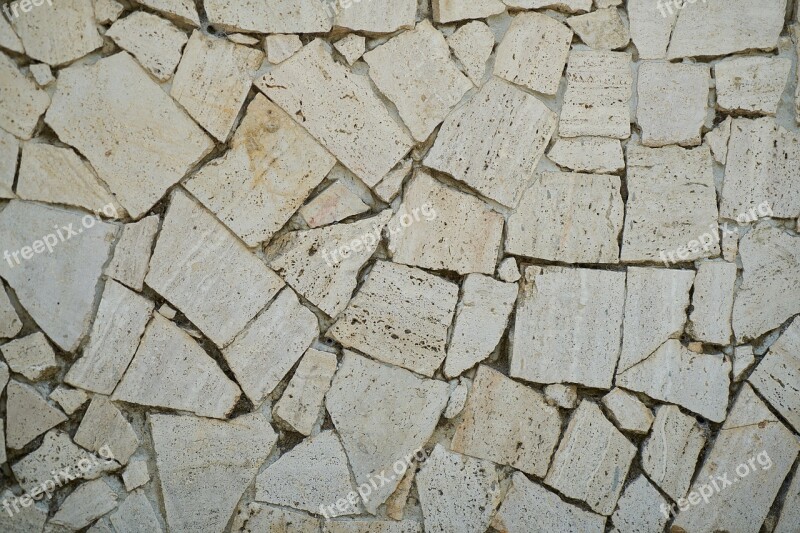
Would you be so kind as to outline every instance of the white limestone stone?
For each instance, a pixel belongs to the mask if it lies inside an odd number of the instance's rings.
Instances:
[[[508,257],[501,262],[497,269],[497,277],[504,282],[516,283],[521,277],[517,262],[513,257]]]
[[[0,128],[22,139],[30,139],[33,135],[41,116],[48,108],[51,102],[50,98],[47,93],[39,88],[35,82],[25,76],[18,68],[14,61],[4,54],[0,52],[0,76],[3,80],[3,97],[0,101]]]
[[[632,95],[632,87],[631,54],[625,52],[591,51],[571,50],[566,72],[567,86],[559,122],[559,135],[563,137],[597,136],[624,139],[630,137],[630,110],[629,101]]]
[[[551,267],[527,267],[517,304],[514,331],[511,337],[510,376],[537,383],[573,383],[597,388],[610,389],[616,364],[619,357],[625,288],[625,273],[590,269]]]
[[[371,0],[358,2],[339,2],[340,7],[336,13],[334,23],[335,28],[343,28],[348,30],[372,33],[391,33],[401,29],[409,29],[414,27],[417,10],[417,2],[413,0]]]
[[[146,484],[150,481],[150,476],[147,461],[142,459],[138,459],[134,460],[131,460],[122,475],[122,477],[125,487],[128,492],[132,491]]]
[[[282,62],[290,57],[303,47],[302,43],[298,35],[294,34],[274,34],[265,37],[265,47],[268,61],[273,64],[277,64]]]
[[[795,473],[789,486],[787,492],[774,533],[792,533],[800,522],[800,476],[795,469]]]
[[[616,388],[607,394],[601,400],[611,418],[621,431],[627,431],[638,434],[647,434],[653,422],[654,418],[650,409],[635,396],[621,389]]]
[[[122,465],[126,464],[139,445],[139,440],[135,431],[123,414],[108,398],[101,395],[95,395],[86,412],[74,437],[74,441],[79,445],[93,452],[98,452],[104,447],[111,452],[115,460]]]
[[[240,33],[233,33],[225,35],[227,39],[236,44],[244,45],[254,47],[258,46],[262,40],[256,37],[247,35]]]
[[[332,28],[331,14],[321,0],[268,0],[264,2],[254,3],[249,0],[209,0],[204,6],[210,24],[217,28],[228,31],[252,32],[274,34],[309,33],[326,33]]]
[[[704,138],[705,142],[709,145],[713,156],[716,161],[721,164],[726,164],[728,149],[728,143],[730,138],[732,122],[732,119],[729,115],[724,121],[715,127],[715,129],[707,133]]]
[[[29,69],[37,84],[41,87],[51,84],[56,79],[52,74],[50,66],[44,63],[34,64],[29,66]]]
[[[111,394],[123,375],[135,353],[154,307],[152,302],[113,281],[109,280],[106,284],[90,335],[81,357],[72,365],[64,379],[65,383],[85,390],[107,395]]]
[[[149,417],[167,523],[169,531],[222,531],[226,526],[243,494],[274,447],[277,437],[266,418],[258,413],[250,413],[227,422],[194,417],[154,414]]]
[[[177,315],[177,311],[166,304],[162,304],[158,311],[161,315],[170,320],[174,320]]]
[[[62,411],[51,405],[47,401],[37,390],[30,386],[12,379],[7,386],[6,419],[6,443],[9,449],[20,449],[40,435],[67,420],[67,418]]]
[[[181,60],[181,53],[188,40],[187,35],[170,22],[155,15],[141,11],[137,11],[116,22],[107,30],[105,35],[110,38],[121,48],[133,55],[142,66],[146,69],[157,79],[162,82],[170,79]]]
[[[695,146],[701,143],[701,131],[706,119],[709,88],[711,81],[710,71],[707,65],[671,63],[660,61],[645,61],[639,66],[637,90],[638,95],[637,122],[642,130],[642,145],[656,147],[677,144],[684,146]]]
[[[48,509],[35,503],[27,508],[19,504],[19,512],[14,512],[12,516],[9,516],[8,512],[3,512],[0,516],[0,527],[4,532],[11,533],[42,533],[48,514]],[[0,493],[0,497],[5,501],[11,502],[18,497],[9,490],[7,489]]]
[[[644,443],[641,450],[641,461],[642,467],[649,478],[674,500],[682,499],[688,491],[701,452],[706,442],[706,436],[694,417],[683,414],[676,405],[661,405],[656,408],[656,415],[650,435]]]
[[[771,115],[776,115],[779,102],[786,85],[792,64],[789,58],[761,56],[727,58],[714,65],[717,96],[717,107],[723,111],[734,112],[747,112]]]
[[[392,116],[370,86],[368,80],[351,72],[347,67],[335,62],[325,42],[317,39],[257,81],[256,86],[305,128],[344,165],[369,186],[377,184],[412,147],[413,141]]]
[[[731,362],[718,355],[693,353],[681,345],[680,341],[671,339],[662,344],[652,355],[624,371],[617,373],[616,384],[621,387],[643,393],[656,400],[677,404],[714,422],[722,422],[726,417],[730,380]]]
[[[616,7],[601,8],[589,13],[568,18],[566,22],[584,43],[594,50],[612,50],[625,48],[631,39],[627,23],[623,18]]]
[[[409,369],[421,374],[431,377],[445,359],[448,329],[452,322],[458,296],[458,285],[418,269],[384,261],[377,261],[373,267],[367,279],[345,310],[327,332],[327,336],[334,339],[347,348],[354,348],[379,360]]]
[[[503,216],[480,199],[447,186],[436,180],[426,171],[419,169],[404,191],[403,201],[389,225],[389,239],[388,248],[394,262],[436,270],[447,270],[465,274],[477,272],[491,275],[494,271],[500,251],[503,228]]]
[[[178,181],[213,148],[213,142],[126,52],[101,59],[91,66],[74,66],[60,71],[57,89],[45,120],[63,142],[71,145],[86,157],[117,199],[133,218],[138,218],[152,208],[170,187]]]
[[[105,480],[97,479],[78,486],[61,504],[57,512],[50,520],[51,524],[63,526],[76,531],[84,528],[100,517],[108,513],[117,507],[118,496]]]
[[[577,387],[573,385],[555,384],[544,386],[544,393],[547,404],[567,409],[574,409],[578,404],[578,400]]]
[[[486,24],[480,21],[472,21],[462,26],[446,39],[456,58],[461,62],[465,72],[474,85],[480,87],[485,79],[487,62],[492,52],[495,42],[494,34]]]
[[[345,350],[343,362],[326,397],[326,406],[347,454],[356,485],[360,486],[379,475],[394,476],[390,471],[396,461],[408,461],[430,438],[448,401],[448,387],[445,382],[421,378],[403,369],[375,362]],[[387,483],[383,483],[363,499],[366,510],[374,515],[379,506],[395,491],[402,478],[396,476]]]
[[[577,137],[575,138],[557,138],[547,155],[549,159],[558,165],[577,172],[604,173],[613,173],[618,172],[625,168],[624,158],[620,140],[600,137]]]
[[[25,51],[21,41],[5,17],[0,17],[0,46],[14,52],[23,54]]]
[[[293,290],[287,286],[275,299],[268,308],[255,318],[223,351],[223,355],[245,394],[255,406],[259,406],[280,382],[319,335],[319,327],[317,319],[313,312],[301,304]]]
[[[495,349],[504,334],[517,297],[518,289],[516,284],[502,282],[480,274],[469,274],[464,280],[458,305],[444,367],[444,374],[448,377],[456,377],[479,362],[489,357]]]
[[[88,394],[82,390],[78,389],[73,389],[60,385],[50,393],[49,398],[57,402],[62,409],[67,415],[71,415],[83,406],[89,399]]]
[[[592,0],[503,0],[505,4],[511,8],[518,9],[538,9],[549,8],[554,9],[568,13],[584,13],[590,11],[592,7]]]
[[[124,225],[120,237],[115,247],[113,259],[108,265],[105,270],[106,275],[136,290],[141,292],[147,271],[154,239],[159,227],[159,218],[156,214],[145,218],[137,222]]]
[[[624,212],[624,203],[620,192],[621,182],[617,176],[551,172],[544,172],[525,193],[516,211],[509,217],[506,238],[505,249],[507,253],[540,259],[570,263],[617,263],[619,259],[619,235],[622,229]]]
[[[11,370],[24,376],[31,381],[37,381],[52,376],[58,369],[54,351],[41,332],[37,332],[31,335],[17,339],[0,346],[0,351]]]
[[[178,309],[218,346],[226,346],[275,295],[283,285],[283,281],[214,217],[179,189],[172,196],[152,258],[145,282]]]
[[[572,30],[562,23],[544,14],[535,12],[524,12],[515,16],[507,32],[498,46],[494,70],[494,74],[513,83],[524,86],[536,92],[553,95],[557,92],[567,60],[573,35]]]
[[[303,357],[287,387],[280,399],[275,405],[273,412],[274,416],[287,424],[299,433],[309,436],[323,408],[324,397],[330,387],[332,378],[337,368],[337,360],[335,354],[309,348]]]
[[[556,124],[556,115],[538,99],[496,78],[492,78],[468,102],[451,113],[442,125],[434,145],[424,160],[426,166],[447,173],[475,189],[482,194],[508,207],[515,207],[519,202],[524,191],[532,181],[532,174],[548,143]],[[519,139],[526,139],[526,143],[520,143]]]
[[[694,286],[694,295],[692,301],[693,309],[689,317],[687,331],[694,339],[714,344],[725,345],[730,344],[732,333],[731,320],[734,298],[734,288],[737,277],[737,267],[735,263],[719,262],[704,262],[699,265]]]
[[[13,253],[19,250],[22,255],[17,255],[12,263],[8,258],[0,263],[0,274],[14,291],[18,300],[50,340],[65,351],[75,351],[90,326],[95,310],[95,296],[104,265],[108,259],[113,238],[117,231],[117,226],[93,219],[86,219],[81,212],[45,206],[39,204],[12,200],[0,214],[0,233],[3,237],[5,249]]]
[[[111,514],[109,518],[116,532],[117,533],[136,533],[142,531],[146,531],[154,533],[163,533],[162,529],[152,505],[143,491],[137,491],[128,495],[116,511]]]
[[[397,488],[385,502],[386,516],[398,521],[402,521],[406,510],[406,506],[409,500],[409,496],[415,476],[415,465],[412,458],[412,462],[406,470]],[[448,401],[448,407],[451,404]]]
[[[547,405],[542,394],[513,380],[486,366],[479,366],[466,406],[452,440],[451,449],[459,453],[511,466],[526,473],[540,477],[544,476],[561,432],[561,417],[557,408]]]
[[[254,502],[246,504],[242,503],[234,515],[231,533],[265,532],[272,533],[320,533],[320,520],[303,513]]]
[[[333,43],[334,48],[346,59],[348,65],[352,66],[356,61],[362,57],[366,50],[366,40],[363,36],[351,33]]]
[[[327,521],[323,522],[323,533],[423,533],[422,523],[413,520],[393,521],[389,520],[344,520],[340,521]]]
[[[397,197],[401,190],[405,178],[410,174],[413,164],[412,159],[407,159],[398,164],[398,166],[387,174],[378,184],[373,187],[373,191],[380,199],[386,203],[391,203]]]
[[[116,22],[124,10],[124,6],[115,0],[94,0],[94,10],[96,22],[100,24],[106,24]]]
[[[614,525],[613,533],[631,533],[663,531],[668,519],[660,510],[668,506],[667,501],[648,480],[645,476],[639,475],[625,489],[618,502],[618,507],[610,519]]]
[[[574,412],[545,479],[544,483],[554,488],[566,496],[585,501],[594,512],[608,516],[614,511],[626,477],[637,450],[604,416],[598,406],[584,399]]]
[[[507,7],[499,0],[432,0],[432,12],[434,21],[441,24],[456,21],[468,19],[479,19],[489,17],[504,12]]]
[[[364,203],[358,195],[349,188],[341,180],[337,180],[298,211],[310,228],[315,228],[333,223],[369,211],[370,207]]]
[[[755,364],[756,360],[754,354],[753,347],[748,345],[735,347],[732,359],[732,373],[734,382],[741,381],[747,371]]]
[[[224,418],[232,411],[241,394],[238,386],[226,376],[213,359],[184,331],[160,315],[155,314],[145,331],[134,358],[114,393],[111,399],[141,405],[186,411],[202,416]]]
[[[0,361],[0,394],[4,390],[9,380],[10,374],[9,368],[4,362]]]
[[[0,199],[7,199],[14,198],[13,186],[16,174],[18,157],[20,144],[16,137],[5,131],[0,128]]]
[[[800,431],[800,381],[800,318],[795,318],[789,326],[772,346],[767,354],[763,358],[748,379],[749,383],[753,386],[770,405],[782,415],[796,431]]]
[[[451,391],[447,406],[443,415],[447,419],[452,419],[460,415],[465,407],[469,392],[472,386],[472,381],[467,378],[461,378],[456,386]]]
[[[196,27],[200,27],[200,20],[195,3],[191,0],[141,0],[141,4],[163,13],[166,17],[182,23]]]

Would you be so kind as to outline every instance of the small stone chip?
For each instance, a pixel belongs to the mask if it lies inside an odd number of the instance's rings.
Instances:
[[[462,26],[446,39],[456,57],[461,63],[467,75],[475,86],[481,87],[485,78],[487,62],[494,48],[495,38],[491,30],[485,23],[478,21],[472,21]]]
[[[667,501],[644,475],[639,475],[626,487],[618,502],[618,506],[611,518],[615,533],[632,533],[654,531],[663,531],[669,517],[661,510],[669,507]]]
[[[573,385],[555,384],[545,386],[544,391],[547,404],[567,409],[574,409],[578,404],[578,398],[577,387]]]
[[[193,0],[141,0],[141,4],[158,11],[162,12],[166,17],[182,23],[196,27],[200,27],[200,21],[196,6]]]
[[[16,174],[20,142],[15,136],[0,129],[0,199],[9,199],[17,197],[13,191],[13,187]]]
[[[108,455],[108,450],[115,461],[123,465],[127,464],[131,456],[139,446],[139,440],[135,431],[123,414],[108,398],[101,395],[95,395],[86,412],[74,437],[74,442],[88,450]]]
[[[602,398],[602,403],[606,408],[611,418],[616,424],[620,430],[627,431],[638,434],[647,434],[654,420],[652,413],[648,407],[635,396],[619,388],[615,388]]]
[[[171,78],[181,59],[181,53],[188,40],[187,35],[170,22],[150,13],[137,11],[113,24],[106,33],[119,47],[131,53],[154,77],[163,82]]]
[[[50,395],[50,398],[58,403],[67,415],[71,415],[79,409],[88,401],[89,397],[87,393],[79,389],[73,389],[59,385]]]
[[[51,376],[57,372],[58,368],[53,350],[46,338],[40,331],[33,334],[10,342],[0,346],[0,351],[11,370],[24,376],[31,381],[38,381]]]
[[[126,490],[130,492],[139,487],[144,485],[150,481],[150,476],[148,468],[147,461],[142,459],[132,460],[122,474],[123,481],[125,485]]]
[[[47,401],[37,390],[30,386],[12,379],[9,383],[7,389],[6,418],[7,422],[6,433],[6,443],[9,449],[20,449],[40,435],[67,420],[67,418],[62,411],[51,405]]]
[[[723,345],[730,345],[732,335],[731,318],[734,300],[734,290],[737,277],[737,267],[735,263],[719,262],[703,262],[699,265],[695,282],[692,303],[693,309],[689,317],[687,331],[694,339],[714,344]]]
[[[630,34],[627,24],[616,7],[606,7],[583,15],[579,15],[568,18],[566,22],[575,32],[585,44],[596,50],[613,50],[625,48],[630,41]]]
[[[361,214],[370,210],[369,206],[341,180],[337,180],[298,211],[311,229],[337,222],[347,218]]]
[[[366,50],[365,37],[355,34],[348,34],[348,35],[334,43],[334,48],[344,56],[349,65],[353,65],[356,61],[362,57]]]
[[[99,518],[117,507],[118,496],[105,480],[97,479],[78,486],[61,504],[55,515],[50,519],[50,523],[66,527],[74,531],[81,530]]]

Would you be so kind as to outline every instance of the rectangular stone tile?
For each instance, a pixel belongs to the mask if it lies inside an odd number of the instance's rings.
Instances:
[[[719,262],[703,262],[699,265],[695,280],[692,304],[693,309],[690,315],[687,330],[693,339],[720,345],[729,345],[733,334],[731,323],[734,298],[734,290],[737,277],[737,267],[735,263]]]
[[[789,58],[762,56],[751,56],[749,57],[734,57],[725,59],[714,65],[717,97],[717,107],[723,111],[753,113],[772,115],[777,113],[778,105],[787,83],[792,64]]]
[[[575,138],[557,138],[547,155],[549,159],[558,165],[577,172],[587,172],[605,174],[618,172],[625,168],[625,162],[620,140],[600,137],[577,137]]]
[[[307,436],[311,434],[314,425],[322,412],[324,397],[330,387],[332,378],[337,368],[337,360],[335,354],[309,348],[303,357],[287,387],[273,409],[273,414],[298,432]]]
[[[160,81],[166,81],[171,78],[181,59],[181,53],[188,39],[185,33],[170,22],[150,13],[142,11],[137,11],[114,23],[108,30],[105,35],[110,38],[121,48],[132,54],[139,62],[145,68]]]
[[[119,239],[114,249],[114,255],[112,260],[106,267],[104,274],[136,290],[141,291],[148,268],[154,240],[160,224],[160,220],[157,214],[144,218],[134,223],[126,224],[123,228]]]
[[[213,26],[229,32],[234,31],[275,34],[304,33],[326,33],[332,28],[332,13],[326,8],[326,4],[320,0],[271,0],[255,3],[249,0],[209,0],[203,4],[209,21]]]

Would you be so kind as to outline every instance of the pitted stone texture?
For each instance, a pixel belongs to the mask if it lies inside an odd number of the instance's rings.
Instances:
[[[380,199],[386,203],[390,203],[400,194],[403,183],[406,177],[410,174],[413,164],[412,159],[407,159],[398,164],[398,166],[387,174],[378,184],[373,187],[373,191]]]
[[[200,27],[200,22],[195,3],[191,0],[141,0],[141,4],[163,13],[168,18],[196,27]]]
[[[108,513],[117,507],[118,496],[105,480],[97,479],[78,486],[61,504],[55,515],[50,519],[50,523],[68,528],[75,531],[85,528],[98,518]]]
[[[512,8],[519,9],[535,9],[550,8],[569,13],[584,13],[590,11],[592,7],[592,0],[503,0],[506,5]]]
[[[627,14],[629,18],[631,38],[638,51],[640,59],[644,60],[655,59],[665,59],[671,34],[678,16],[679,10],[674,8],[671,3],[667,3],[654,5],[651,0],[627,0]],[[663,6],[661,10],[657,9],[659,5]]]
[[[574,383],[597,388],[610,389],[619,354],[625,287],[625,273],[599,270],[533,266],[527,267],[517,306],[511,352],[510,375],[536,383]]]
[[[104,452],[107,456],[109,449],[114,460],[123,465],[127,464],[131,456],[139,446],[139,440],[136,433],[131,425],[120,410],[104,396],[96,395],[88,407],[74,438],[75,442],[86,449],[96,453],[105,448]]]
[[[159,218],[156,214],[145,218],[135,223],[125,225],[114,249],[114,257],[105,270],[106,275],[136,290],[141,292],[148,268],[152,249],[155,236],[159,228]]]
[[[355,34],[348,34],[348,35],[334,43],[334,48],[342,54],[351,67],[356,61],[362,57],[366,50],[366,42],[365,37]]]
[[[139,487],[143,486],[149,482],[151,478],[146,460],[142,459],[131,461],[123,473],[122,477],[126,490],[130,492]]]
[[[83,406],[89,399],[88,394],[82,390],[78,389],[73,389],[59,385],[48,397],[58,403],[67,415],[71,415]]]
[[[503,375],[489,367],[479,366],[463,415],[462,420],[453,437],[451,449],[457,452],[511,466],[526,473],[540,477],[544,476],[561,432],[561,417],[557,408],[547,405],[542,394]]]
[[[577,387],[573,385],[552,384],[544,387],[544,392],[547,404],[569,409],[574,409],[578,404],[578,400]]]
[[[687,331],[694,339],[720,345],[727,345],[731,343],[732,331],[731,320],[734,298],[734,288],[737,277],[737,267],[735,263],[719,262],[704,262],[699,265],[695,282],[692,303],[693,309],[689,317]]]
[[[7,387],[6,418],[7,423],[6,432],[6,443],[9,449],[20,449],[40,435],[68,419],[61,410],[49,404],[45,398],[35,389],[29,385],[11,379]]]
[[[716,126],[715,129],[707,133],[704,138],[705,142],[709,145],[713,156],[716,161],[721,164],[726,164],[728,149],[728,143],[730,138],[732,122],[732,119],[729,115],[724,121]]]
[[[575,138],[558,138],[548,153],[548,158],[558,165],[577,172],[606,173],[613,173],[618,172],[625,168],[624,158],[620,140],[600,137],[577,137]]]
[[[273,64],[277,64],[282,62],[290,57],[296,52],[301,49],[303,45],[298,35],[292,34],[273,34],[266,37],[264,43],[268,61]]]
[[[620,430],[627,431],[638,434],[647,434],[653,422],[654,418],[650,409],[645,405],[635,396],[619,388],[615,388],[602,398],[602,403],[606,408],[611,418]]]
[[[246,504],[242,503],[234,515],[231,533],[247,533],[256,532],[279,533],[320,533],[320,520],[303,513],[253,502]]]
[[[329,389],[337,367],[337,355],[309,348],[303,357],[281,398],[276,404],[273,413],[277,419],[282,420],[296,431],[307,436],[311,434],[314,426],[322,411],[325,395]]]
[[[506,282],[515,283],[522,277],[518,267],[516,259],[509,257],[501,262],[497,269],[497,273],[496,274],[499,279]]]
[[[94,0],[94,12],[97,23],[102,24],[107,24],[115,22],[126,8],[124,6],[115,0]]]
[[[639,475],[625,489],[618,502],[618,507],[610,519],[614,525],[613,533],[637,533],[663,531],[668,519],[660,509],[668,507],[668,502],[648,480],[645,476]]]
[[[486,65],[494,47],[495,41],[494,35],[489,27],[485,23],[478,21],[473,21],[462,26],[446,39],[455,56],[461,63],[467,75],[475,86],[481,87],[486,76]]]
[[[613,50],[625,48],[630,41],[630,35],[627,23],[622,17],[616,7],[601,8],[586,14],[570,17],[566,22],[574,31],[583,42],[593,49],[598,50]]]
[[[789,486],[787,492],[774,533],[791,533],[797,528],[797,524],[800,524],[800,475],[795,469],[795,473]]]
[[[126,497],[117,510],[113,513],[109,517],[116,533],[136,533],[142,531],[146,531],[154,533],[163,533],[162,529],[152,505],[143,491],[136,491]]]
[[[188,39],[185,33],[168,21],[146,12],[137,11],[113,24],[106,33],[118,46],[132,54],[139,62],[145,68],[157,79],[162,82],[170,79],[181,60],[181,53]]]
[[[341,180],[337,180],[298,211],[311,229],[337,222],[350,217],[369,211],[370,207],[364,203],[358,195],[354,192]]]
[[[445,419],[452,419],[460,415],[465,407],[469,392],[472,387],[472,380],[465,378],[461,378],[456,386],[452,389],[444,415]],[[451,382],[451,387],[454,382]]]
[[[8,512],[0,513],[0,529],[7,533],[42,533],[48,514],[47,508],[35,503],[29,507],[20,506],[20,511],[9,516]],[[7,488],[0,495],[3,501],[11,501],[18,497]],[[4,17],[0,17],[4,21]]]
[[[18,139],[0,128],[0,199],[6,199],[15,198],[13,187],[17,169],[18,156],[20,147],[20,143]]]
[[[38,381],[44,378],[50,377],[58,371],[55,354],[44,334],[38,332],[31,335],[12,341],[0,346],[0,351],[11,370],[22,375],[31,381]]]
[[[786,58],[759,56],[729,58],[715,64],[714,68],[717,96],[717,107],[723,111],[734,112],[746,112],[773,115],[777,113],[779,102],[785,88],[791,68],[791,60]]]
[[[30,139],[33,135],[42,114],[47,110],[51,100],[46,92],[37,87],[36,83],[25,76],[18,68],[15,62],[4,54],[0,52],[0,74],[3,80],[3,85],[0,89],[0,128],[22,139]]]
[[[369,0],[351,3],[339,2],[341,7],[337,10],[334,22],[335,28],[343,28],[351,30],[372,33],[391,33],[401,29],[409,29],[414,27],[418,3],[414,0]]]
[[[496,78],[492,78],[465,104],[450,114],[440,129],[434,145],[424,160],[426,166],[449,174],[486,196],[508,207],[515,207],[532,180],[532,174],[547,145],[556,125],[556,115],[536,98]],[[520,143],[519,139],[526,139],[526,143]]]
[[[441,24],[456,21],[468,19],[479,19],[496,15],[505,11],[506,7],[500,0],[432,0],[432,11],[434,21]]]
[[[350,520],[346,521],[327,521],[323,522],[323,533],[423,533],[422,523],[413,520],[391,521],[392,520]]]
[[[267,0],[263,2],[253,2],[249,0],[209,0],[203,4],[210,24],[217,28],[230,32],[234,31],[276,34],[301,33],[326,33],[332,28],[332,15],[323,0]]]

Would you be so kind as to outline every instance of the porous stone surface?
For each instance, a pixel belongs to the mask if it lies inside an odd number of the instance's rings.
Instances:
[[[104,271],[107,276],[137,291],[141,291],[148,268],[154,240],[160,225],[160,220],[158,216],[152,215],[142,219],[137,222],[125,225],[115,246],[113,258]]]
[[[283,421],[299,433],[307,436],[311,434],[314,425],[320,416],[322,409],[325,395],[330,387],[332,378],[337,368],[337,362],[335,354],[309,348],[304,355],[293,376],[281,398],[276,404],[273,412],[275,417]]]
[[[630,41],[630,33],[618,10],[614,7],[606,7],[586,14],[573,16],[566,21],[582,41],[592,48],[598,50],[613,50],[625,48]]]
[[[620,430],[640,434],[647,434],[654,420],[651,410],[645,405],[635,396],[619,388],[615,388],[602,398],[602,402],[610,416]]]
[[[276,34],[328,32],[332,26],[331,18],[323,2],[316,0],[305,2],[278,0],[268,0],[263,3],[254,3],[247,0],[208,0],[204,5],[209,22],[214,26],[229,32],[237,31]]]
[[[587,172],[603,174],[618,172],[625,167],[623,151],[619,140],[600,137],[578,137],[574,138],[559,138],[555,140],[547,155],[549,159],[558,165],[577,172]]]
[[[171,78],[181,59],[181,53],[188,40],[187,36],[172,23],[155,15],[144,12],[136,12],[116,22],[108,30],[105,35],[113,40],[118,46],[131,54],[156,78],[160,81],[166,81]]]
[[[278,64],[290,57],[296,52],[302,48],[302,43],[299,36],[294,34],[285,35],[283,34],[278,34],[274,35],[269,35],[264,39],[267,60],[273,64]]]
[[[694,292],[692,300],[692,309],[687,326],[688,333],[695,339],[705,342],[722,345],[730,344],[732,335],[731,320],[737,273],[737,267],[734,263],[720,262],[704,262],[699,265],[694,282]]]
[[[22,139],[30,139],[36,129],[39,119],[51,103],[50,96],[22,73],[12,59],[0,52],[0,74],[3,80],[3,86],[0,93],[3,97],[0,106],[0,128]]]
[[[467,75],[474,85],[481,86],[485,78],[487,63],[495,44],[495,38],[490,28],[484,22],[474,21],[462,26],[447,38],[447,42],[456,57],[461,63]]]
[[[35,389],[31,386],[12,379],[7,386],[6,418],[7,422],[6,433],[6,445],[11,449],[21,449],[35,438],[68,419],[62,411],[48,403],[46,399]]]
[[[432,13],[434,21],[438,23],[445,23],[468,19],[476,19],[483,18],[502,13],[506,7],[500,0],[432,0]]]
[[[612,531],[620,533],[633,533],[647,531],[663,531],[668,519],[660,509],[667,506],[667,501],[649,481],[645,476],[639,475],[625,489],[618,502],[618,506],[611,518],[614,527]]]
[[[791,69],[791,60],[787,58],[774,58],[761,56],[738,57],[722,60],[714,66],[714,74],[716,82],[718,108],[731,112],[742,112],[775,115]]]
[[[28,336],[16,339],[1,346],[0,351],[9,367],[13,372],[21,374],[30,381],[38,381],[58,371],[55,354],[44,334],[38,332]]]

